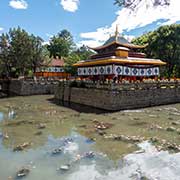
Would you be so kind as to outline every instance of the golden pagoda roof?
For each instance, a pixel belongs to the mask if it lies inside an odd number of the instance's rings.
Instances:
[[[101,58],[93,60],[80,61],[73,65],[73,66],[77,67],[90,66],[99,65],[116,64],[121,64],[138,65],[163,65],[167,64],[159,59],[155,59],[141,58],[127,57],[129,58],[123,58],[112,56],[113,57]]]

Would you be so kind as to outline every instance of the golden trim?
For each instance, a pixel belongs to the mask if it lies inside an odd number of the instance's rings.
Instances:
[[[145,60],[141,59],[143,60],[139,59],[116,59],[108,58],[110,59],[105,59],[92,61],[80,62],[73,65],[73,66],[77,67],[84,66],[102,65],[111,64],[136,64],[140,65],[138,64],[147,65],[166,65],[166,63],[160,60]]]

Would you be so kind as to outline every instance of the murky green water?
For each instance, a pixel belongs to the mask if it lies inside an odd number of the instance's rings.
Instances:
[[[16,179],[16,172],[23,167],[30,169],[30,173],[23,179],[32,180],[47,180],[51,179],[77,180],[115,179],[139,179],[143,177],[150,179],[158,178],[163,180],[167,178],[172,179],[180,179],[179,171],[175,169],[180,167],[180,154],[176,153],[170,154],[165,151],[158,151],[146,141],[153,137],[157,137],[159,141],[155,145],[159,146],[162,142],[175,143],[180,146],[180,104],[149,108],[137,110],[115,112],[111,113],[105,112],[84,107],[80,108],[76,106],[69,108],[56,105],[52,99],[54,96],[31,96],[29,97],[17,97],[4,99],[0,99],[0,180],[12,179]],[[121,135],[132,137],[144,138],[144,141],[140,146],[132,141],[117,140],[106,138],[112,134]],[[97,122],[109,123],[113,126],[105,130],[97,131],[95,127]],[[25,143],[29,144],[22,151],[14,152],[14,148]],[[52,154],[52,150],[61,147],[62,152],[56,155]],[[60,166],[70,164],[68,171],[59,170]],[[91,158],[85,157],[86,152],[94,151],[94,156]],[[137,154],[133,152],[146,147],[143,153]],[[166,174],[161,174],[164,168],[168,169]],[[172,164],[169,162],[171,158]]]

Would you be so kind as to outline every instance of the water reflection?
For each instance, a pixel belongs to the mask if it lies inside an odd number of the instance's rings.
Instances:
[[[55,138],[51,135],[48,136],[47,143],[43,146],[35,150],[31,149],[27,151],[21,152],[14,152],[10,149],[7,149],[0,145],[1,150],[0,155],[0,175],[1,179],[6,179],[10,176],[14,178],[18,169],[24,167],[28,167],[31,172],[26,179],[32,180],[30,179],[42,179],[46,180],[51,179],[68,179],[69,175],[79,170],[80,166],[86,166],[95,165],[97,170],[102,171],[108,171],[109,167],[113,167],[112,162],[108,160],[106,156],[101,153],[95,152],[94,156],[90,157],[86,156],[86,152],[93,151],[93,143],[89,143],[88,139],[78,134],[79,133],[72,132],[70,136],[66,137],[59,138]],[[66,173],[59,168],[68,164],[69,164],[69,171]],[[62,153],[54,155],[53,150],[60,147],[62,148]]]
[[[180,104],[136,110],[115,112],[95,112],[86,107],[86,110],[80,110],[76,107],[67,108],[63,106],[58,106],[50,101],[53,96],[33,96],[29,97],[16,97],[1,100],[0,107],[0,111],[5,113],[0,113],[0,130],[3,134],[0,134],[0,179],[6,180],[10,176],[14,177],[17,171],[24,166],[30,168],[31,172],[25,179],[32,180],[36,179],[71,180],[92,180],[111,179],[115,180],[124,179],[139,179],[144,176],[150,179],[166,179],[166,175],[171,180],[180,179],[177,170],[180,166],[180,154],[170,154],[164,151],[159,152],[150,144],[146,142],[139,146],[142,150],[141,154],[134,153],[137,149],[136,143],[126,142],[119,140],[104,139],[104,135],[119,134],[130,137],[135,136],[140,136],[149,139],[152,137],[158,137],[159,140],[164,139],[168,142],[179,144],[179,135],[177,130],[180,129],[179,116],[180,118]],[[103,130],[97,130],[96,125],[97,122],[111,123],[113,127]],[[19,152],[13,152],[13,148],[22,143],[30,143],[30,146]],[[83,158],[86,152],[92,151],[96,154],[93,158]],[[9,119],[8,115],[10,111],[7,107],[13,107],[13,120]],[[67,172],[61,171],[61,166],[67,167],[70,163],[71,165]],[[167,169],[167,175],[160,174],[164,171],[163,167]],[[55,154],[51,152],[57,152],[60,147],[60,152]],[[165,130],[172,126],[171,131]],[[170,161],[172,158],[172,164]]]
[[[1,111],[0,113],[0,120],[1,122],[4,118],[4,115]]]
[[[16,115],[15,111],[12,107],[8,107],[8,119],[14,119]]]
[[[11,149],[6,149],[0,144],[1,151],[0,154],[0,179],[7,179],[11,176],[14,180],[17,171],[23,167],[29,168],[30,172],[25,179],[30,180],[40,179],[47,180],[51,179],[56,180],[60,179],[63,180],[110,180],[110,179],[117,180],[123,179],[128,180],[139,180],[146,179],[153,180],[157,179],[162,180],[179,180],[180,176],[179,167],[180,169],[180,153],[174,154],[170,154],[164,150],[160,152],[148,142],[144,142],[139,144],[140,151],[135,152],[125,156],[119,162],[116,166],[113,161],[109,160],[105,154],[94,150],[94,143],[89,143],[88,139],[73,131],[70,136],[58,138],[54,138],[52,135],[48,135],[48,139],[45,145],[35,150],[31,149],[27,151],[14,153]],[[52,150],[61,147],[62,151],[61,153],[54,155]],[[94,152],[94,155],[90,157],[86,156],[87,152]],[[62,167],[66,167],[68,164],[68,169],[64,170]]]

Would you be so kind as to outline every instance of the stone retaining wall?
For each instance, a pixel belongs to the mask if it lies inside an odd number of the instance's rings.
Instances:
[[[58,101],[62,101],[71,102],[103,109],[108,110],[116,111],[117,110],[132,109],[160,105],[175,103],[180,103],[180,82],[166,83],[146,83],[123,85],[107,86],[92,86],[82,88],[80,87],[71,87],[68,85],[61,82],[55,91],[55,97]]]
[[[34,95],[53,94],[54,94],[54,90],[57,85],[57,81],[42,81],[24,80],[11,80],[9,81],[1,81],[2,87],[4,88],[3,90],[8,92],[8,95],[21,95],[23,96]]]

